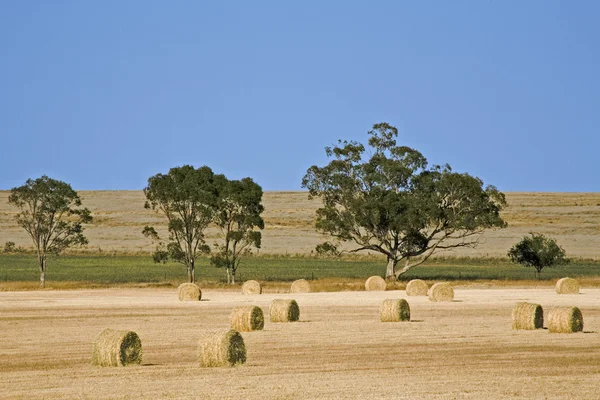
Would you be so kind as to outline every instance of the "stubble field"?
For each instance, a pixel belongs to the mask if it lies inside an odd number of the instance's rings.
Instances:
[[[287,283],[270,284],[269,293],[251,297],[232,290],[205,289],[202,302],[178,302],[175,288],[119,288],[94,290],[0,291],[0,398],[33,399],[79,399],[183,398],[232,399],[485,399],[510,398],[581,399],[598,398],[598,380],[600,376],[600,289],[584,285],[580,295],[557,295],[547,282],[540,286],[525,281],[518,287],[499,287],[499,283],[475,282],[469,285],[456,287],[454,303],[432,303],[425,297],[406,297],[404,291],[360,292],[354,283],[339,293],[284,294]],[[600,259],[600,194],[560,193],[507,193],[508,207],[502,214],[510,227],[486,233],[478,250],[462,250],[442,256],[504,257],[508,248],[531,230],[555,237],[571,257]],[[81,193],[85,205],[94,213],[95,221],[86,231],[91,244],[82,252],[92,254],[147,254],[154,245],[140,234],[144,225],[155,225],[163,235],[161,217],[143,208],[144,199],[142,191],[97,191]],[[256,304],[266,313],[272,299],[294,297],[301,307],[300,322],[284,324],[266,322],[264,331],[243,334],[248,352],[248,363],[234,368],[199,368],[196,355],[197,341],[201,334],[229,327],[229,314],[236,305]],[[260,254],[309,254],[322,239],[313,229],[314,210],[320,205],[299,192],[265,192],[265,226]],[[580,306],[584,316],[584,334],[550,334],[547,330],[511,331],[511,309],[518,300],[541,303],[546,315],[554,305]],[[139,334],[144,348],[143,365],[120,368],[101,368],[90,365],[94,337],[105,328],[133,330]],[[6,205],[7,192],[0,192],[0,246],[9,241],[28,248],[30,239],[13,221],[15,210]],[[379,307],[384,298],[406,298],[411,305],[411,323],[380,323]],[[210,228],[209,241],[218,234]],[[337,279],[329,276],[329,287]],[[336,277],[343,284],[349,279]]]
[[[440,255],[462,257],[505,257],[509,248],[530,231],[541,233],[554,237],[565,249],[571,257],[600,259],[600,193],[505,193],[509,205],[502,214],[509,228],[485,232],[478,249],[461,249]],[[147,253],[152,251],[155,245],[141,234],[144,225],[154,225],[162,236],[166,238],[166,224],[162,217],[150,210],[144,209],[144,195],[142,191],[81,191],[82,203],[92,211],[94,222],[85,229],[90,243],[85,252],[94,253]],[[320,203],[316,200],[308,200],[306,192],[265,192],[263,197],[265,226],[260,254],[309,254],[324,238],[314,231],[314,214]],[[0,190],[0,247],[7,241],[14,241],[18,246],[31,247],[31,242],[24,230],[16,225],[13,215],[18,211],[7,204],[9,192]],[[208,243],[212,244],[218,233],[213,227],[207,230]]]
[[[551,289],[485,289],[456,287],[454,303],[434,303],[423,297],[406,297],[404,291],[316,293],[298,294],[272,293],[246,297],[231,291],[205,291],[202,302],[178,302],[175,289],[121,289],[27,292],[0,292],[0,392],[2,398],[43,399],[79,398],[84,399],[181,398],[232,399],[415,399],[487,399],[491,398],[582,399],[597,398],[600,358],[600,289],[582,288],[580,295],[558,295]],[[200,368],[197,363],[196,344],[202,333],[228,328],[230,311],[235,305],[256,304],[267,313],[270,302],[276,298],[295,298],[301,307],[300,322],[274,324],[267,320],[264,331],[243,333],[248,352],[246,364],[233,368]],[[511,331],[511,310],[517,300],[542,303],[546,315],[553,305],[579,305],[584,315],[584,333],[552,334],[546,330],[528,331]],[[144,352],[142,365],[117,368],[91,366],[90,361],[94,337],[106,327],[136,331],[141,338]],[[379,321],[379,306],[385,298],[407,298],[411,307],[411,322],[383,323]]]

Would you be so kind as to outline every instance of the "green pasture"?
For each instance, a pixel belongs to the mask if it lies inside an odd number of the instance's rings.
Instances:
[[[186,270],[183,265],[175,263],[155,264],[149,256],[115,256],[69,255],[49,259],[46,282],[59,281],[87,282],[100,284],[182,282],[186,281]],[[237,282],[252,279],[263,281],[290,281],[301,278],[310,279],[335,278],[366,278],[373,275],[383,276],[385,271],[385,259],[346,260],[310,258],[274,257],[251,257],[244,259],[238,271]],[[402,280],[417,278],[432,280],[535,280],[534,269],[511,264],[507,260],[495,259],[438,259],[416,267],[403,276]],[[0,254],[0,282],[29,281],[39,281],[39,273],[35,256],[30,254]],[[541,280],[551,280],[566,276],[577,278],[600,276],[600,261],[575,260],[569,265],[543,269]],[[197,281],[225,282],[225,271],[211,266],[206,258],[198,259],[196,270]]]

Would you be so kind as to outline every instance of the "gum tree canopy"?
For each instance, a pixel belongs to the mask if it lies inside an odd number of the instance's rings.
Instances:
[[[327,156],[334,159],[323,167],[311,166],[302,180],[302,187],[309,189],[309,198],[320,198],[324,204],[316,212],[316,226],[317,230],[334,238],[334,243],[326,242],[316,247],[318,252],[329,251],[337,254],[340,242],[352,242],[355,246],[350,252],[368,251],[382,253],[387,257],[386,279],[397,279],[410,269],[422,263],[437,251],[465,247],[476,247],[485,228],[501,228],[507,226],[498,213],[506,206],[505,195],[492,186],[484,187],[481,180],[466,173],[454,173],[448,165],[428,167],[427,160],[419,151],[396,143],[398,133],[396,128],[386,123],[378,123],[369,131],[368,152],[363,144],[353,141],[339,141],[337,146],[325,148]],[[398,269],[401,260],[405,264]]]
[[[9,203],[21,209],[15,216],[17,224],[25,229],[33,241],[37,254],[40,273],[40,286],[44,289],[47,267],[47,254],[53,254],[57,255],[67,248],[87,244],[88,240],[83,233],[83,225],[93,222],[90,210],[83,208],[81,200],[76,191],[67,183],[44,176],[34,180],[28,179],[24,185],[12,189],[8,199]]]
[[[169,236],[167,245],[161,241],[153,256],[155,262],[165,262],[169,258],[186,266],[188,274],[188,282],[195,283],[195,261],[202,254],[209,253],[210,249],[205,240],[204,231],[212,221],[214,210],[218,200],[218,193],[214,182],[215,176],[212,170],[206,166],[196,169],[192,166],[185,165],[180,167],[171,168],[168,174],[156,174],[148,179],[148,185],[144,190],[146,199],[145,207],[161,213],[167,218]],[[143,234],[156,240],[160,240],[157,232],[153,227],[147,226],[143,229]]]
[[[215,252],[213,252],[210,260],[213,266],[225,268],[228,283],[235,284],[236,271],[240,265],[241,258],[251,253],[251,248],[261,248],[261,234],[260,230],[264,229],[264,222],[260,214],[265,210],[262,204],[263,189],[249,177],[239,180],[229,180],[222,175],[216,179],[219,196],[213,220],[220,230],[220,242],[215,243]]]

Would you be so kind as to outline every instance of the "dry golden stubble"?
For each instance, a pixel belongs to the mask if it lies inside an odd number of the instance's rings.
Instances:
[[[567,306],[565,307],[556,307],[549,312],[547,322],[548,320],[548,330],[552,333],[570,333],[583,331],[583,317],[579,308]]]
[[[530,330],[541,329],[543,326],[543,309],[541,305],[527,302],[517,302],[513,308],[512,313],[512,328],[516,330]]]
[[[226,367],[246,363],[246,350],[243,338],[237,330],[229,329],[206,334],[199,339],[198,346],[198,355],[200,366],[205,367]]]
[[[132,331],[118,331],[111,329],[104,329],[97,337],[94,343],[92,358],[92,364],[100,366],[125,366],[131,364],[140,364],[142,359],[142,344],[137,334]]]
[[[385,291],[387,286],[386,282],[382,277],[378,276],[371,276],[366,280],[365,285],[365,290],[370,291]]]
[[[298,321],[300,313],[299,307],[296,301],[291,299],[276,299],[272,301],[269,309],[270,321],[273,322],[291,322]]]
[[[428,295],[430,301],[439,302],[449,302],[453,301],[454,297],[454,291],[450,284],[445,282],[435,283],[429,290]]]
[[[407,296],[427,296],[429,288],[426,282],[420,279],[413,279],[407,283],[406,288],[406,292]]]
[[[410,309],[409,305],[407,301],[403,299],[387,299],[382,302],[380,309],[380,318],[381,322],[393,322],[410,321]]]
[[[251,306],[239,306],[234,308],[231,315],[231,328],[243,332],[247,332],[261,330],[264,328],[264,315],[261,307],[249,305]]]
[[[178,297],[180,301],[201,301],[201,290],[199,286],[195,284],[191,283],[182,283],[178,288]]]

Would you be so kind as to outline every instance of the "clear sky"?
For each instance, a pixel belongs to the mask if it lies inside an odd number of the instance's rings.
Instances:
[[[374,123],[385,121],[399,128],[401,144],[417,148],[434,164],[449,163],[455,171],[471,173],[504,191],[600,191],[600,1],[507,0],[349,1],[173,1],[125,0],[81,1],[5,0],[0,3],[0,187],[7,190],[44,174],[70,183],[76,189],[142,189],[150,176],[182,164],[207,165],[232,179],[250,176],[266,190],[299,190],[307,167],[328,162],[323,149],[341,139],[367,140],[366,133]]]

